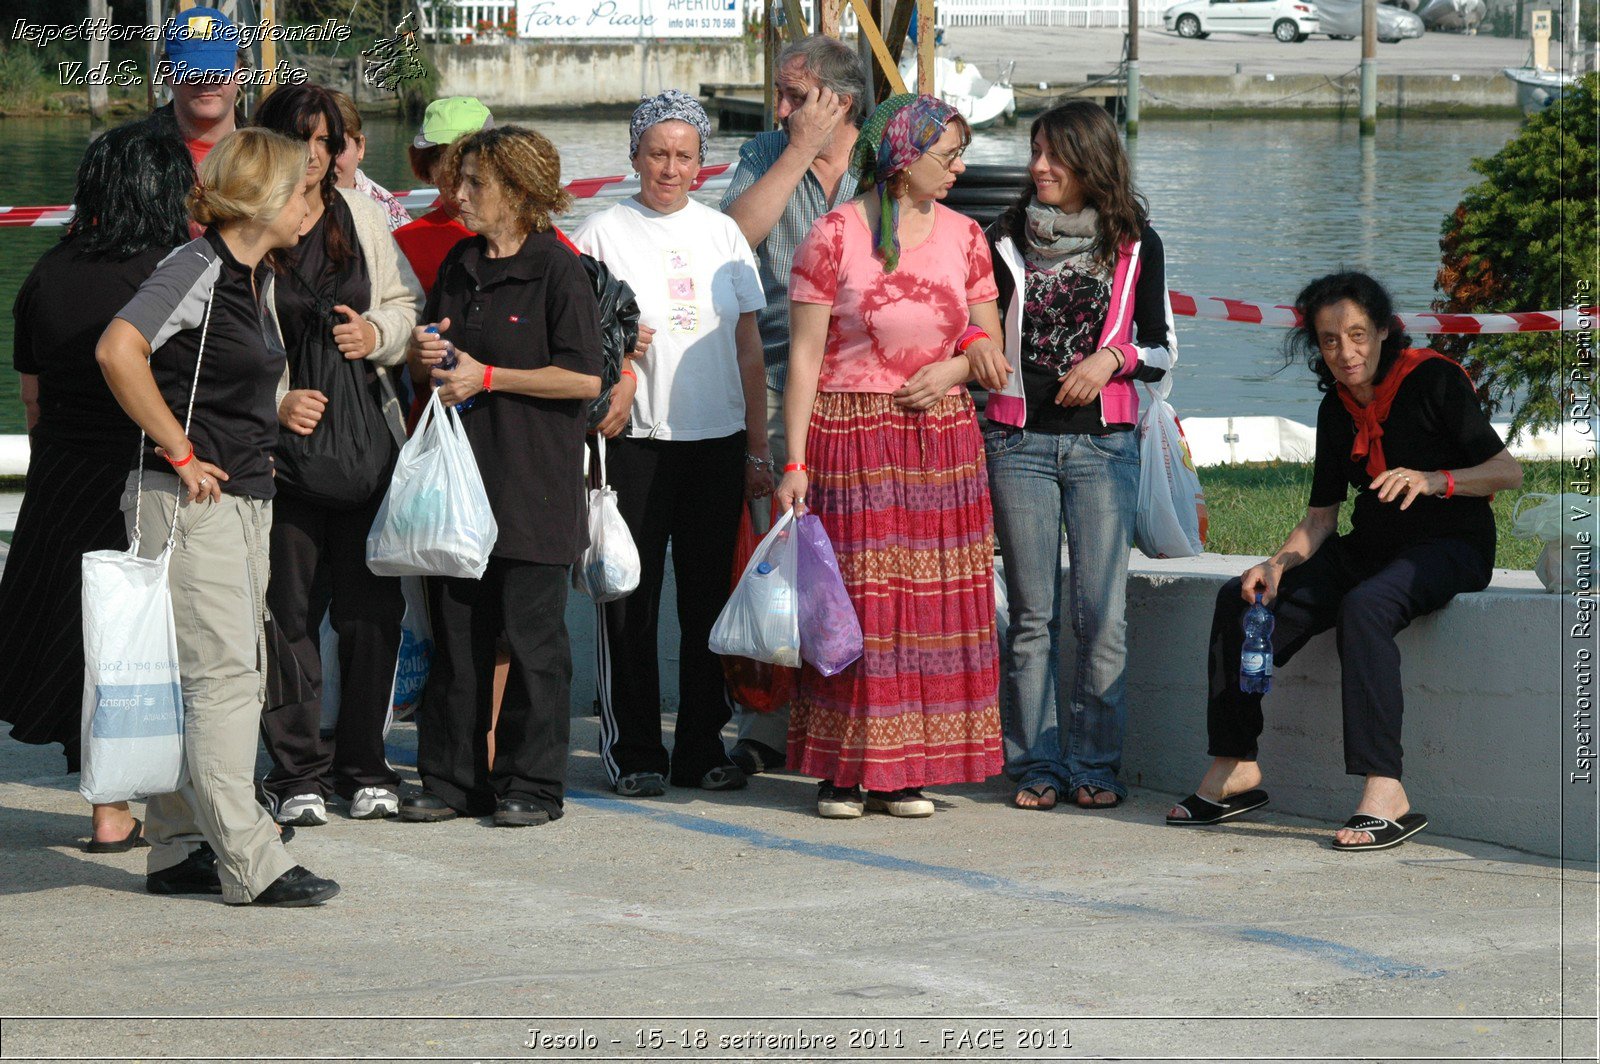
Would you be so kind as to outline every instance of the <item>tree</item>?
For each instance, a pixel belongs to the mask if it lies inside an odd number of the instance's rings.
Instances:
[[[1442,227],[1442,261],[1435,285],[1443,294],[1433,309],[1455,313],[1486,313],[1547,310],[1596,303],[1597,179],[1597,108],[1600,104],[1600,75],[1592,74],[1535,118],[1496,155],[1471,164],[1486,180],[1470,188]],[[1512,407],[1511,434],[1556,426],[1563,418],[1569,391],[1567,376],[1574,350],[1572,334],[1534,333],[1524,334],[1440,337],[1436,347],[1463,362],[1492,411]]]

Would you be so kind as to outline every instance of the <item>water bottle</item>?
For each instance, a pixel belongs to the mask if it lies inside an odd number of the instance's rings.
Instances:
[[[456,367],[458,360],[453,344],[446,340],[446,350],[443,358],[439,365],[441,369],[450,370]],[[454,405],[457,413],[464,413],[475,405],[478,397],[475,396]],[[427,334],[438,335],[438,325],[429,325],[424,330]],[[432,387],[437,388],[439,384],[435,381],[431,381]]]
[[[1262,596],[1258,591],[1255,603],[1245,613],[1242,620],[1244,639],[1240,660],[1239,677],[1240,690],[1244,692],[1264,694],[1270,691],[1273,666],[1273,650],[1271,638],[1275,623],[1273,613],[1262,603]]]

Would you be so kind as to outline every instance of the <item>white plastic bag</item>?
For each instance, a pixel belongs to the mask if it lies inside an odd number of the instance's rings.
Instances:
[[[82,701],[80,794],[91,803],[108,804],[176,791],[186,780],[183,751],[183,708],[172,601],[168,582],[171,542],[157,559],[139,559],[137,539],[130,551],[94,551],[82,557],[82,602],[85,670]]]
[[[602,435],[598,440],[600,487],[589,489],[587,517],[589,544],[573,568],[572,577],[573,587],[599,604],[623,598],[637,589],[641,576],[641,562],[629,529],[620,514],[616,493],[607,483],[605,471],[605,440]],[[588,452],[585,448],[585,464],[587,468]]]
[[[786,511],[757,546],[711,631],[708,648],[717,655],[742,657],[794,668],[800,667],[798,600],[798,540],[793,526],[794,511]]]
[[[428,575],[477,579],[483,575],[499,531],[458,412],[445,408],[433,391],[415,433],[401,449],[389,487],[367,539],[367,559],[370,570],[377,575]]]
[[[401,639],[391,700],[391,712],[385,724],[385,736],[393,719],[409,719],[417,710],[430,671],[433,652],[433,633],[427,608],[424,584],[415,576],[402,578],[401,584],[405,602]]]
[[[1149,558],[1180,558],[1198,555],[1204,551],[1206,532],[1206,514],[1203,491],[1184,435],[1172,406],[1165,400],[1171,389],[1170,380],[1165,378],[1147,387],[1147,403],[1138,426],[1140,442],[1140,478],[1135,529],[1135,546]]]
[[[1513,511],[1511,532],[1515,537],[1543,541],[1545,546],[1535,564],[1535,571],[1547,591],[1561,594],[1591,590],[1587,573],[1592,572],[1591,559],[1594,546],[1600,539],[1600,502],[1595,497],[1576,493],[1549,494],[1529,493],[1519,499]]]

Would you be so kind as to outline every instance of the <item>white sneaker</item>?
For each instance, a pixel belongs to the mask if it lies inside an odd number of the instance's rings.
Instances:
[[[294,796],[281,802],[276,810],[276,818],[279,823],[301,826],[318,826],[327,824],[327,816],[325,802],[320,795],[309,793]]]
[[[398,812],[399,798],[395,792],[382,787],[366,787],[358,790],[350,802],[350,817],[357,819],[378,819],[396,816]]]

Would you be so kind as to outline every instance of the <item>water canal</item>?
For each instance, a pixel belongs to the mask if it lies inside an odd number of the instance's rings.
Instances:
[[[1167,248],[1169,286],[1193,294],[1288,303],[1305,280],[1338,267],[1367,268],[1390,284],[1401,310],[1427,310],[1433,299],[1440,223],[1476,179],[1470,161],[1497,152],[1519,129],[1515,119],[1409,119],[1383,122],[1376,137],[1363,142],[1352,120],[1146,121],[1132,150],[1136,175]],[[1179,318],[1180,357],[1173,399],[1181,414],[1193,416],[1280,415],[1311,423],[1318,396],[1304,372],[1278,373],[1281,330]],[[79,157],[92,131],[86,118],[0,121],[9,159],[0,180],[0,205],[66,203]],[[534,121],[561,149],[566,178],[626,173],[627,128],[624,118]],[[367,118],[367,173],[389,188],[408,189],[417,183],[407,170],[404,146],[414,131],[390,118]],[[59,236],[60,230],[0,230],[0,306],[7,308],[36,258]],[[967,159],[983,163],[1021,163],[1026,161],[1026,127],[979,132]],[[0,371],[0,435],[24,430],[15,374]],[[742,137],[718,136],[708,148],[709,163],[735,160]],[[583,200],[565,219],[568,226],[609,204],[608,200]],[[10,367],[11,328],[0,326],[0,366]]]

